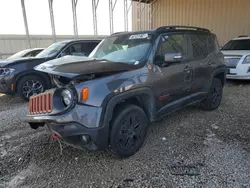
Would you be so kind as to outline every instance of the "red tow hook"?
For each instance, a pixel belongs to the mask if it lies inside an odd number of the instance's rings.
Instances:
[[[60,136],[55,133],[52,133],[52,138],[55,140],[57,140],[61,138]]]

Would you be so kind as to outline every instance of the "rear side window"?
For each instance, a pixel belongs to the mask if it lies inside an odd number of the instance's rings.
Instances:
[[[209,53],[215,52],[219,52],[220,50],[220,48],[216,35],[212,34],[207,36],[208,40],[208,49]]]
[[[207,36],[205,35],[199,34],[201,35],[194,34],[190,34],[191,43],[193,51],[193,57],[196,58],[207,56],[209,54],[208,49],[207,40]]]
[[[200,58],[205,57],[211,53],[219,51],[219,46],[217,42],[216,36],[209,34],[210,35],[204,34],[189,34],[193,53],[193,58]]]
[[[32,56],[34,56],[34,57],[43,50],[35,50],[34,52],[33,50]]]

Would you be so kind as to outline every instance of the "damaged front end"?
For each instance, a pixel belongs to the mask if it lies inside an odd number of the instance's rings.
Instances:
[[[105,140],[101,140],[101,136],[108,134],[108,128],[100,126],[100,121],[102,112],[102,108],[100,107],[89,106],[78,103],[78,94],[74,88],[67,86],[49,90],[41,94],[34,96],[30,97],[29,108],[29,114],[25,116],[25,120],[33,130],[46,125],[54,136],[53,138],[59,140],[79,149],[87,149],[92,151],[100,149],[103,149],[107,146]]]
[[[109,130],[109,126],[103,126],[102,118],[103,108],[101,102],[110,91],[108,87],[104,87],[102,94],[93,90],[99,86],[104,86],[102,78],[130,70],[136,69],[136,66],[120,63],[94,59],[90,59],[82,57],[65,57],[47,62],[37,66],[35,70],[44,72],[50,75],[55,88],[45,91],[45,92],[31,97],[29,103],[29,114],[25,117],[25,121],[28,122],[31,128],[36,129],[41,126],[47,125],[50,131],[60,140],[78,148],[86,148],[90,150],[105,149],[107,146],[107,141]],[[92,94],[88,99],[88,92]]]

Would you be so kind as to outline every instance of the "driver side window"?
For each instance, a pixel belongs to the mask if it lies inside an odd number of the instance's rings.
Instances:
[[[86,55],[83,51],[83,47],[81,43],[75,43],[77,44],[73,44],[69,46],[61,53],[60,57],[66,56],[67,55],[82,56],[86,56]]]
[[[160,64],[164,63],[164,58],[165,54],[170,53],[181,53],[183,57],[186,57],[186,52],[185,47],[186,45],[185,40],[185,36],[182,34],[174,34],[172,35],[166,35],[161,37],[159,45],[156,53],[155,60],[156,64]]]

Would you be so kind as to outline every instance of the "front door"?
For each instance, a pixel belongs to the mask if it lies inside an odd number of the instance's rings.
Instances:
[[[156,98],[157,104],[157,110],[159,111],[168,105],[172,103],[178,104],[177,100],[180,100],[189,94],[192,80],[193,70],[189,63],[186,59],[187,55],[187,43],[185,34],[177,33],[179,34],[170,34],[161,36],[161,37],[155,56],[154,61],[155,67],[154,65],[155,76],[153,86]],[[164,55],[167,53],[177,53],[181,53],[182,58],[178,61],[173,63],[167,64],[164,61]]]

